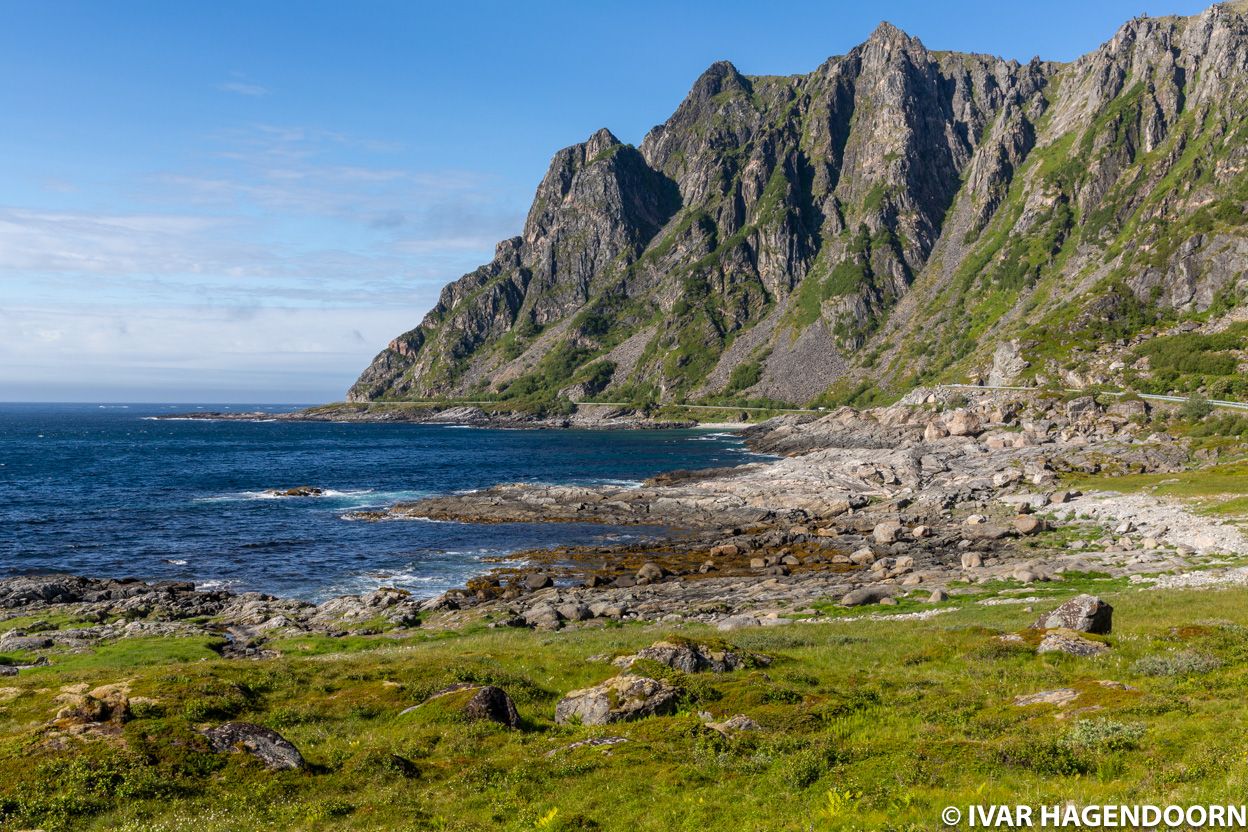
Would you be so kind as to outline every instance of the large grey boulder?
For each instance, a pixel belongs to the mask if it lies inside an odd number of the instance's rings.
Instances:
[[[849,607],[880,603],[886,599],[891,599],[891,589],[883,586],[871,586],[869,587],[862,587],[851,591],[842,597],[841,605]]]
[[[1099,634],[1107,634],[1111,632],[1113,607],[1099,598],[1085,593],[1066,602],[1051,612],[1039,618],[1033,625],[1033,629],[1051,629],[1062,628],[1079,632]]]
[[[555,721],[560,724],[579,722],[586,725],[599,725],[636,720],[655,715],[668,715],[675,711],[678,691],[668,683],[645,677],[625,674],[613,678],[593,687],[569,692],[556,706]]]
[[[274,730],[258,725],[244,722],[227,722],[217,727],[204,730],[202,734],[207,738],[214,751],[246,753],[258,759],[270,770],[293,770],[305,768],[305,761],[296,747]]]

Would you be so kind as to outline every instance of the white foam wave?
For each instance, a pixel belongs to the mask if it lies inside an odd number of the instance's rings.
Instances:
[[[241,581],[234,579],[212,579],[203,581],[196,581],[195,586],[197,591],[209,591],[221,589],[226,589],[241,584]]]
[[[288,495],[275,490],[250,490],[228,494],[197,497],[192,501],[208,503],[252,501],[288,501],[331,502],[338,507],[359,507],[414,500],[429,496],[431,492],[420,490],[403,490],[381,491],[374,489],[335,489],[329,488],[316,495],[300,496]]]

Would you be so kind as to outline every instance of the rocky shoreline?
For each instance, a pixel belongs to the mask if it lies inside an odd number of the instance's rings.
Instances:
[[[638,409],[607,405],[579,404],[571,413],[546,415],[518,410],[489,410],[473,405],[416,405],[409,403],[342,403],[312,407],[290,413],[207,411],[188,412],[155,416],[157,420],[249,421],[363,423],[402,423],[509,429],[612,429],[645,430],[678,429],[696,427],[697,421],[655,418]]]
[[[1208,575],[1200,584],[1244,581],[1235,559],[1248,554],[1248,542],[1235,526],[1191,514],[1184,506],[1145,495],[1082,494],[1062,485],[1063,475],[1177,472],[1198,461],[1187,443],[1162,432],[1143,401],[1098,404],[1091,396],[1066,400],[1041,394],[985,393],[970,401],[941,389],[918,392],[897,406],[865,411],[844,408],[820,417],[783,417],[745,430],[750,448],[780,457],[733,468],[663,474],[635,488],[505,484],[473,493],[434,497],[352,517],[384,523],[426,518],[474,522],[597,522],[673,529],[665,537],[622,545],[530,551],[436,598],[420,599],[396,588],[337,598],[321,604],[254,593],[198,590],[190,583],[38,576],[0,579],[0,651],[41,658],[116,638],[156,635],[217,637],[224,656],[269,656],[268,642],[295,635],[401,634],[413,628],[460,628],[473,623],[553,630],[618,621],[701,622],[724,629],[825,619],[850,606],[877,615],[902,602],[919,603],[908,615],[936,615],[961,597],[981,603],[1013,603],[1029,587],[1089,573],[1161,585],[1185,575]]]

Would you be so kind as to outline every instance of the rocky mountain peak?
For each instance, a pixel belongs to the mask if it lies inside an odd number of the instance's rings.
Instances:
[[[384,350],[350,393],[356,399],[485,395],[526,402],[564,396],[636,400],[840,402],[901,393],[911,384],[986,376],[1001,345],[1010,344],[1012,373],[1068,384],[1099,376],[1089,356],[1194,315],[1233,315],[1248,287],[1248,109],[1248,28],[1240,4],[1222,4],[1191,18],[1141,18],[1128,22],[1100,48],[1068,64],[926,50],[921,41],[884,22],[862,44],[800,77],[746,76],[723,60],[701,74],[674,113],[633,149],[604,129],[556,154],[539,186],[521,236],[501,244],[493,261],[450,285],[423,323]],[[1156,374],[1131,354],[1108,361],[1120,382]],[[1181,383],[1173,374],[1158,376],[1158,388]]]

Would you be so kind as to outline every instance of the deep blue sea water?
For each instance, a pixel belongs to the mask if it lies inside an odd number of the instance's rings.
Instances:
[[[196,409],[194,405],[118,405],[0,404],[0,576],[29,572],[60,571],[97,576],[192,580],[200,586],[256,590],[313,600],[390,585],[431,596],[483,570],[482,559],[527,548],[618,539],[639,531],[588,525],[485,525],[416,521],[371,523],[343,520],[345,512],[436,494],[483,488],[501,482],[592,483],[635,482],[665,470],[737,464],[751,459],[737,436],[715,431],[574,431],[473,429],[426,425],[265,422],[157,421],[150,417]],[[307,484],[331,490],[330,497],[271,499],[262,491]]]

